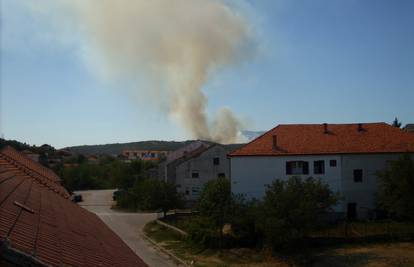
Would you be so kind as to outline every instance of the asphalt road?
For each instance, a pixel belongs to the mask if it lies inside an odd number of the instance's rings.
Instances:
[[[98,215],[102,221],[106,224],[149,266],[157,267],[168,266],[177,266],[169,257],[156,249],[146,240],[142,237],[142,228],[149,222],[157,218],[158,214],[154,213],[133,213],[117,211],[113,210],[109,207],[115,203],[112,200],[112,194],[115,190],[92,190],[88,191],[77,191],[83,196],[83,202],[79,203],[82,207]]]

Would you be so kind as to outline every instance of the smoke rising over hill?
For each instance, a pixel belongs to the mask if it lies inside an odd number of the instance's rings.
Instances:
[[[208,100],[202,89],[209,79],[209,75],[220,67],[227,66],[240,62],[248,53],[251,37],[248,22],[235,8],[224,1],[216,0],[96,0],[61,0],[59,5],[63,6],[86,39],[87,44],[99,56],[99,63],[109,75],[122,79],[133,79],[144,76],[151,81],[151,90],[161,99],[159,103],[168,112],[169,116],[178,122],[194,138],[225,143],[236,142],[242,124],[228,107],[220,109],[213,119],[209,119],[206,112]],[[148,93],[138,87],[138,93],[144,95]]]

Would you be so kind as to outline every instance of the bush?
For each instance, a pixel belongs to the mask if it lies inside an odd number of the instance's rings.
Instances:
[[[132,187],[136,181],[145,178],[149,169],[153,168],[155,163],[136,160],[130,163],[125,163],[117,159],[104,158],[97,164],[89,164],[83,155],[79,155],[78,157],[74,158],[67,162],[75,165],[66,168],[63,163],[55,167],[55,171],[62,178],[62,183],[68,191],[96,189],[106,189],[117,188],[126,190]]]
[[[126,193],[121,196],[117,202],[117,204],[119,207],[137,210],[151,211],[160,210],[164,212],[164,216],[168,210],[181,207],[182,203],[182,197],[177,193],[174,185],[161,181],[154,179],[148,179],[139,179],[132,188],[129,189]]]
[[[197,206],[200,213],[199,219],[194,221],[189,233],[192,240],[203,244],[208,247],[217,247],[221,248],[223,244],[223,228],[225,224],[230,222],[232,197],[229,179],[224,178],[217,178],[219,179],[212,180],[206,183],[202,191],[201,191]]]
[[[237,246],[251,247],[261,245],[263,238],[263,233],[259,226],[260,222],[260,216],[262,213],[262,203],[256,200],[252,200],[248,201],[241,195],[232,195],[231,213],[230,220],[232,236],[233,240]]]
[[[310,178],[303,180],[298,177],[293,177],[286,181],[277,180],[268,186],[265,194],[261,218],[261,226],[267,243],[273,247],[285,247],[291,245],[319,227],[321,223],[318,217],[330,210],[331,207],[337,203],[337,198],[332,192],[327,185],[316,179]]]
[[[413,192],[414,184],[414,162],[408,154],[398,160],[390,162],[389,167],[384,171],[378,173],[380,184],[378,198],[379,206],[388,212],[391,217],[402,219],[414,220],[414,196]]]

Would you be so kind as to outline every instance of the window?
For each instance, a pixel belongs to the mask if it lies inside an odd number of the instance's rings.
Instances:
[[[357,169],[353,170],[353,172],[354,182],[362,182],[363,178],[363,173],[362,169]]]
[[[225,176],[225,173],[219,173],[218,176],[218,178],[225,178],[226,174]]]
[[[314,161],[314,174],[324,174],[325,172],[325,167],[324,165],[325,161],[323,160],[317,160],[319,161]]]
[[[198,196],[200,193],[200,188],[198,187],[192,187],[192,195],[194,196]]]
[[[330,167],[336,167],[337,165],[337,161],[335,160],[330,160]]]
[[[186,186],[185,195],[189,195],[190,194],[188,186],[187,188]]]
[[[192,178],[199,178],[199,173],[197,172],[192,172]]]
[[[219,165],[220,163],[220,158],[216,157],[214,158],[213,159],[213,164],[215,165]]]
[[[286,174],[290,175],[294,174],[292,175],[308,174],[309,172],[309,166],[308,162],[304,161],[289,161],[291,162],[286,162]]]

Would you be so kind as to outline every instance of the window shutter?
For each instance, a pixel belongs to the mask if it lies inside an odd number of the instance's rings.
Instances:
[[[292,174],[292,171],[291,162],[286,162],[286,174],[288,175]]]
[[[303,163],[303,174],[309,174],[309,163],[305,161]]]

